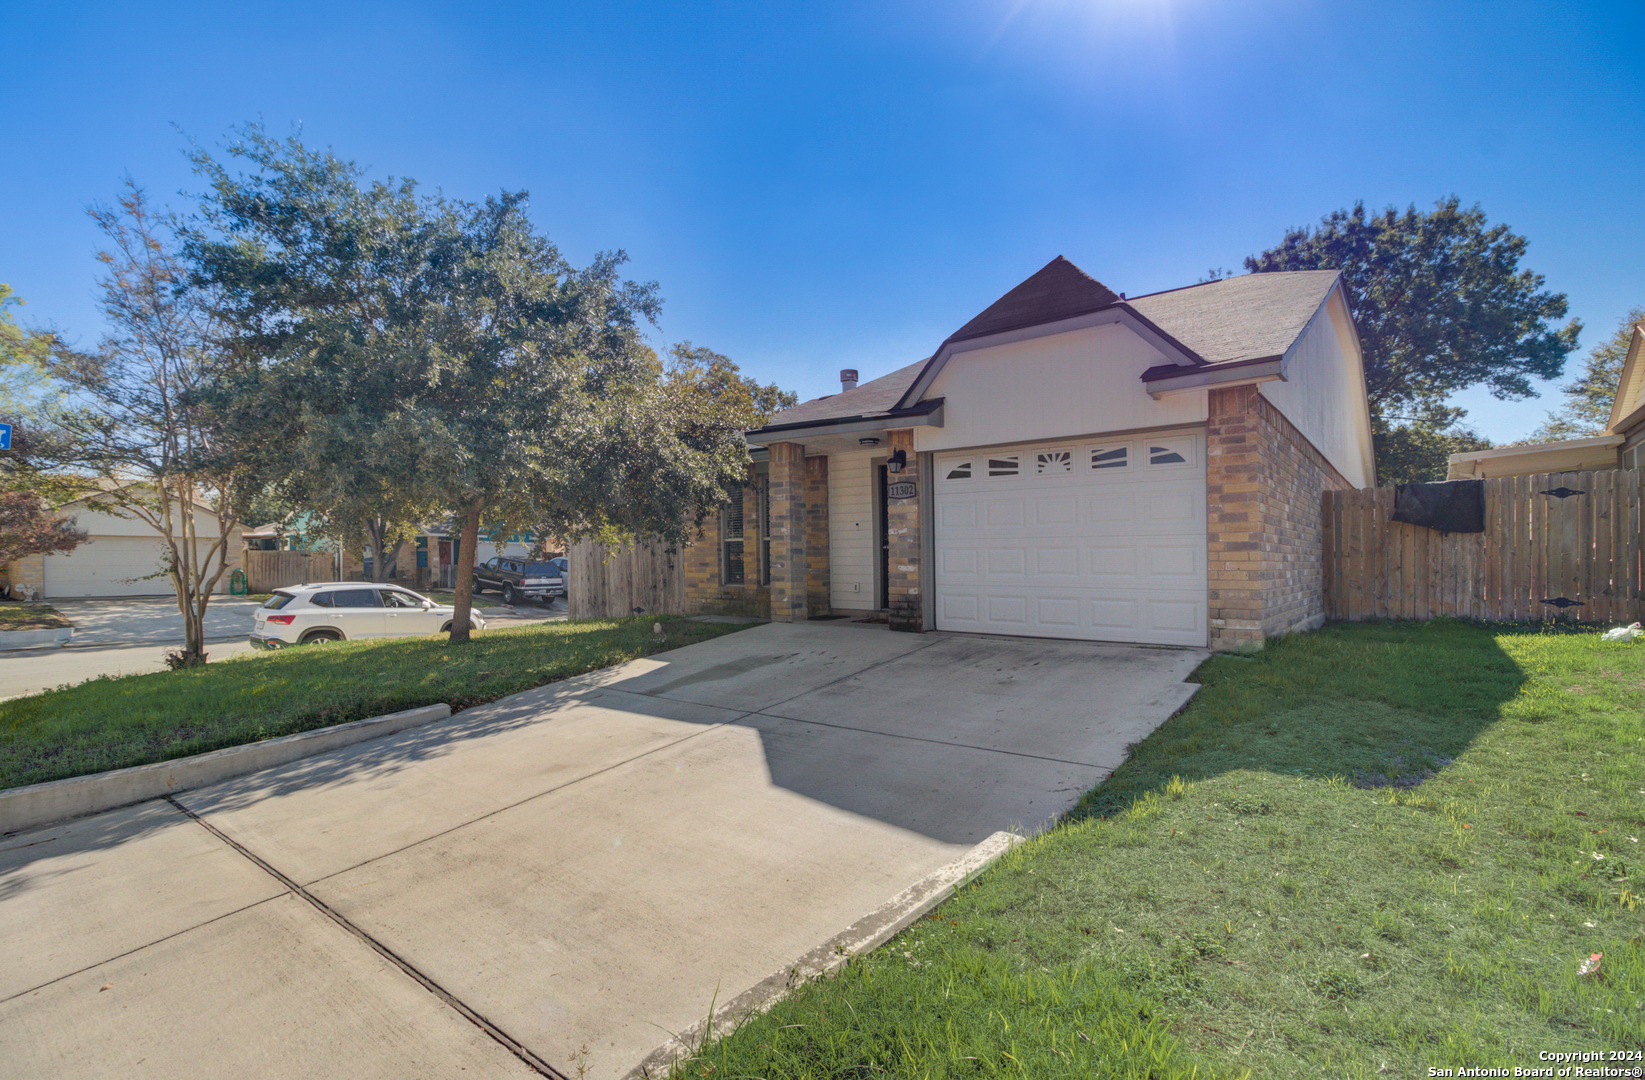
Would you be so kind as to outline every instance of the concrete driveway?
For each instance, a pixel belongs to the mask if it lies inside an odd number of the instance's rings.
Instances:
[[[1120,764],[1127,744],[1143,737],[1192,696],[1185,679],[1203,652],[891,632],[839,624],[766,625],[461,712],[449,720],[195,792],[0,839],[0,1055],[19,1075],[79,1077],[354,1076],[622,1076],[663,1040],[824,941],[1000,828],[1035,829]]]

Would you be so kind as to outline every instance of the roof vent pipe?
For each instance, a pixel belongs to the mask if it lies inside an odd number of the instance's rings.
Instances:
[[[856,388],[858,384],[859,374],[857,369],[842,369],[840,372],[840,379],[842,388],[842,392],[852,390]]]

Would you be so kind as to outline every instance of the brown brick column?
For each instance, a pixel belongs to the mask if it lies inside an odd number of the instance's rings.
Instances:
[[[806,578],[808,611],[812,616],[829,614],[831,609],[831,581],[829,557],[828,482],[828,459],[825,455],[805,459]]]
[[[770,618],[775,621],[801,621],[807,618],[807,592],[806,481],[803,445],[795,443],[776,443],[769,446],[769,458],[771,555]]]
[[[1322,492],[1349,487],[1344,478],[1254,385],[1210,390],[1207,447],[1207,508],[1210,640],[1213,650],[1259,649],[1267,637],[1317,626],[1324,620]]]
[[[1208,596],[1211,648],[1219,650],[1259,649],[1263,639],[1263,583],[1260,554],[1262,527],[1261,483],[1263,440],[1249,411],[1258,389],[1251,385],[1208,391],[1207,470]]]
[[[894,630],[923,632],[924,624],[920,579],[923,531],[920,511],[921,499],[917,496],[905,499],[889,499],[886,508],[889,547],[888,576],[889,626]],[[919,458],[914,449],[912,428],[889,431],[889,450],[893,454],[900,449],[906,453],[907,463],[902,473],[888,475],[888,482],[912,481],[918,487],[928,479],[920,475]]]

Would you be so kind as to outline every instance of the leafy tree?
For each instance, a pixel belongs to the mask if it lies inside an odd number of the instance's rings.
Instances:
[[[1493,444],[1467,428],[1440,429],[1416,423],[1384,428],[1373,433],[1379,483],[1388,484],[1441,481],[1447,476],[1449,454],[1490,449]]]
[[[650,371],[637,378],[598,415],[598,424],[570,433],[560,469],[567,490],[581,495],[553,504],[545,527],[564,535],[599,535],[618,542],[644,533],[682,544],[724,498],[727,485],[742,479],[747,461],[743,432],[766,423],[771,415],[798,402],[797,395],[743,376],[730,358],[686,341],[672,347],[665,362],[646,351]]]
[[[15,321],[14,309],[25,303],[8,284],[0,283],[0,421],[13,421],[37,411],[52,389],[49,363],[56,336],[50,332],[20,327]]]
[[[1453,195],[1423,214],[1411,206],[1402,214],[1392,208],[1368,216],[1363,203],[1326,215],[1317,228],[1292,228],[1277,246],[1244,260],[1251,272],[1320,269],[1340,269],[1361,339],[1374,436],[1378,438],[1378,475],[1384,482],[1432,457],[1447,437],[1461,444],[1475,440],[1454,430],[1465,413],[1444,404],[1449,394],[1482,383],[1499,399],[1521,399],[1535,395],[1531,380],[1558,377],[1582,327],[1576,319],[1555,329],[1567,312],[1566,295],[1543,290],[1544,277],[1519,267],[1527,242],[1502,223],[1491,227],[1479,206],[1464,209]],[[1442,479],[1441,469],[1422,478]]]
[[[59,517],[37,494],[27,491],[0,491],[0,567],[20,558],[34,554],[69,553],[89,539],[89,533],[77,528],[75,520]]]
[[[1645,321],[1645,305],[1631,309],[1623,318],[1612,336],[1595,346],[1588,355],[1583,372],[1576,380],[1562,389],[1567,401],[1560,410],[1550,413],[1547,421],[1532,434],[1529,441],[1553,441],[1603,434],[1609,422],[1622,370],[1635,326]]]
[[[212,184],[188,247],[199,279],[220,291],[242,365],[218,384],[217,396],[266,450],[257,474],[343,522],[426,520],[435,509],[455,515],[463,559],[473,558],[481,532],[543,531],[564,539],[657,535],[679,540],[720,501],[747,461],[737,415],[785,399],[777,391],[741,380],[725,357],[685,347],[665,366],[642,341],[639,326],[659,313],[656,286],[620,280],[623,253],[603,254],[579,270],[531,226],[524,193],[507,193],[475,203],[419,196],[410,180],[363,186],[359,167],[290,139],[276,141],[253,125],[229,148],[252,172],[238,175],[197,149],[195,163]],[[468,636],[472,576],[459,573],[453,641]]]
[[[236,524],[236,492],[242,482],[233,430],[200,393],[218,360],[208,298],[189,286],[187,269],[175,251],[176,221],[150,209],[143,191],[129,179],[116,207],[96,206],[89,211],[111,245],[97,256],[105,267],[99,303],[111,331],[93,351],[77,351],[57,342],[53,367],[69,388],[74,407],[58,406],[51,414],[57,464],[95,477],[102,492],[99,505],[117,515],[139,520],[155,531],[163,541],[163,574],[172,584],[184,622],[183,667],[204,663],[204,617],[213,592],[227,570],[229,537]],[[220,522],[217,539],[198,536],[198,517],[212,513]]]
[[[419,524],[443,514],[420,470],[428,465],[417,399],[430,375],[424,326],[429,301],[428,254],[439,202],[420,198],[409,179],[363,184],[360,168],[292,138],[277,140],[256,124],[242,127],[227,156],[250,171],[238,174],[198,146],[191,155],[197,171],[210,183],[184,246],[200,283],[210,285],[220,298],[218,312],[232,330],[237,359],[212,386],[215,401],[242,427],[261,434],[246,462],[263,492],[276,492],[289,510],[314,514],[319,529],[371,554],[371,576],[380,581],[393,571],[392,552]]]

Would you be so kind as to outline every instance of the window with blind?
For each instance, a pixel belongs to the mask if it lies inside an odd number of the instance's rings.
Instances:
[[[722,582],[727,585],[745,583],[743,486],[739,484],[729,488],[729,500],[721,513]]]
[[[771,580],[770,496],[770,487],[769,480],[761,480],[758,487],[759,520],[758,527],[761,556],[759,579],[759,585],[769,585]]]

